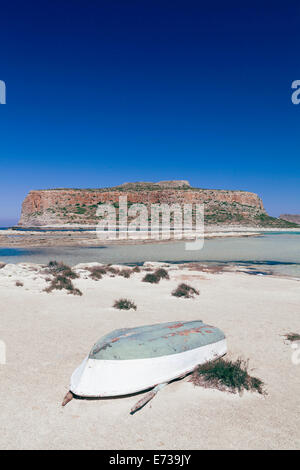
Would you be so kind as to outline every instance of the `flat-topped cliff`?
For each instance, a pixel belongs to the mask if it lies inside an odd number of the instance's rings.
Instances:
[[[46,225],[50,226],[61,225],[96,225],[99,219],[96,215],[96,211],[99,204],[112,203],[118,210],[119,196],[127,196],[128,206],[136,203],[142,203],[147,205],[163,203],[168,204],[178,203],[183,204],[193,203],[204,204],[205,208],[205,219],[206,223],[258,225],[269,223],[274,224],[278,219],[269,218],[265,210],[261,199],[254,193],[244,191],[200,189],[191,187],[187,181],[168,181],[156,183],[126,183],[122,185],[110,188],[88,189],[62,189],[36,190],[30,191],[23,203],[19,226],[41,226]],[[281,225],[285,224],[284,220],[279,222]]]

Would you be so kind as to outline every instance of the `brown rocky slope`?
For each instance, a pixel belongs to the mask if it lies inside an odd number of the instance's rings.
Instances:
[[[127,183],[111,188],[89,189],[62,189],[36,190],[30,191],[23,203],[19,226],[28,227],[66,225],[96,225],[98,221],[96,210],[99,204],[112,203],[118,210],[119,196],[127,196],[128,205],[136,203],[145,203],[148,207],[152,204],[165,203],[169,204],[178,203],[183,204],[192,203],[205,204],[205,222],[213,224],[230,224],[259,226],[263,225],[280,226],[287,226],[288,222],[272,218],[267,215],[261,199],[254,193],[244,191],[226,190],[216,190],[192,188],[187,181],[165,181],[157,183]]]
[[[300,214],[281,214],[279,218],[286,221],[297,224],[300,224]]]

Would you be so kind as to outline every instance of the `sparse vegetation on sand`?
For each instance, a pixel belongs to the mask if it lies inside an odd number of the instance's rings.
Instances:
[[[117,276],[121,276],[125,278],[130,278],[131,275],[134,271],[128,268],[121,269],[117,268],[114,267],[110,265],[105,265],[107,266],[99,266],[89,267],[88,270],[90,272],[90,276],[93,280],[97,280],[96,281],[101,279],[103,275],[108,274],[109,274],[113,277],[117,275]]]
[[[17,287],[23,287],[24,285],[22,282],[17,280],[15,284]]]
[[[129,309],[137,310],[137,306],[131,300],[123,298],[120,299],[115,301],[114,305],[113,306],[114,308],[122,310],[131,310]]]
[[[114,266],[108,265],[106,267],[106,272],[108,272],[114,275],[117,275],[118,274],[120,270],[117,268],[112,267]]]
[[[95,266],[93,267],[89,267],[88,270],[90,272],[90,276],[93,280],[97,281],[101,279],[104,274],[106,274],[106,270],[104,267],[100,266]]]
[[[52,292],[54,290],[62,290],[64,289],[68,291],[68,294],[71,294],[81,296],[82,292],[77,288],[75,288],[70,278],[60,274],[57,274],[51,282],[49,287],[45,288],[44,291],[48,293]]]
[[[188,298],[192,298],[196,295],[199,295],[199,291],[193,287],[187,284],[183,283],[182,283],[178,285],[178,286],[172,293],[173,296],[177,297]]]
[[[50,281],[50,285],[43,290],[48,293],[54,290],[67,290],[69,294],[77,295],[81,296],[82,292],[74,286],[71,279],[75,279],[79,277],[78,274],[73,271],[70,266],[66,265],[62,262],[50,261],[46,268],[46,272],[53,275],[53,279]]]
[[[154,273],[150,273],[146,274],[142,280],[144,282],[153,283],[157,284],[162,279],[169,279],[169,277],[168,273],[165,269],[161,268],[158,268]]]
[[[289,333],[285,335],[285,338],[289,341],[291,342],[300,341],[300,334],[294,333]]]
[[[260,394],[266,394],[264,388],[264,384],[259,378],[250,376],[248,372],[248,362],[239,358],[235,361],[226,360],[222,358],[213,362],[209,362],[198,367],[191,376],[190,381],[196,386],[201,386],[207,388],[214,388],[223,391],[227,391],[233,393],[240,393],[245,390],[259,393]]]
[[[71,267],[67,265],[62,262],[52,261],[50,261],[46,267],[46,269],[47,273],[55,275],[61,275],[66,277],[70,279],[75,279],[79,277],[78,274],[73,271]]]
[[[130,278],[130,277],[132,273],[132,271],[131,270],[126,268],[126,269],[119,270],[118,275],[123,277],[126,278]]]

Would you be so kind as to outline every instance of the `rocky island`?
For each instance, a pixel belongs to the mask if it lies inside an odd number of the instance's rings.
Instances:
[[[205,210],[205,225],[224,225],[262,227],[293,227],[294,223],[281,219],[270,217],[265,210],[262,201],[258,195],[252,192],[233,190],[218,190],[194,188],[190,186],[189,181],[179,181],[163,181],[155,183],[149,182],[125,183],[121,185],[109,188],[89,189],[59,189],[37,190],[30,191],[23,203],[21,217],[18,225],[22,227],[61,226],[96,226],[99,220],[96,214],[97,207],[102,204],[112,203],[118,211],[119,196],[127,196],[128,206],[137,203],[143,203],[148,207],[152,204],[204,204]]]

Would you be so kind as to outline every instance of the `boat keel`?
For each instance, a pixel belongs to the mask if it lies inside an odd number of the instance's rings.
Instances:
[[[158,392],[159,391],[169,383],[163,383],[158,385],[154,388],[154,389],[147,393],[142,399],[137,402],[131,410],[130,413],[132,415],[145,406],[149,401],[155,397]]]
[[[74,397],[73,393],[70,391],[69,391],[64,398],[63,403],[62,401],[62,405],[63,407],[67,405]]]

